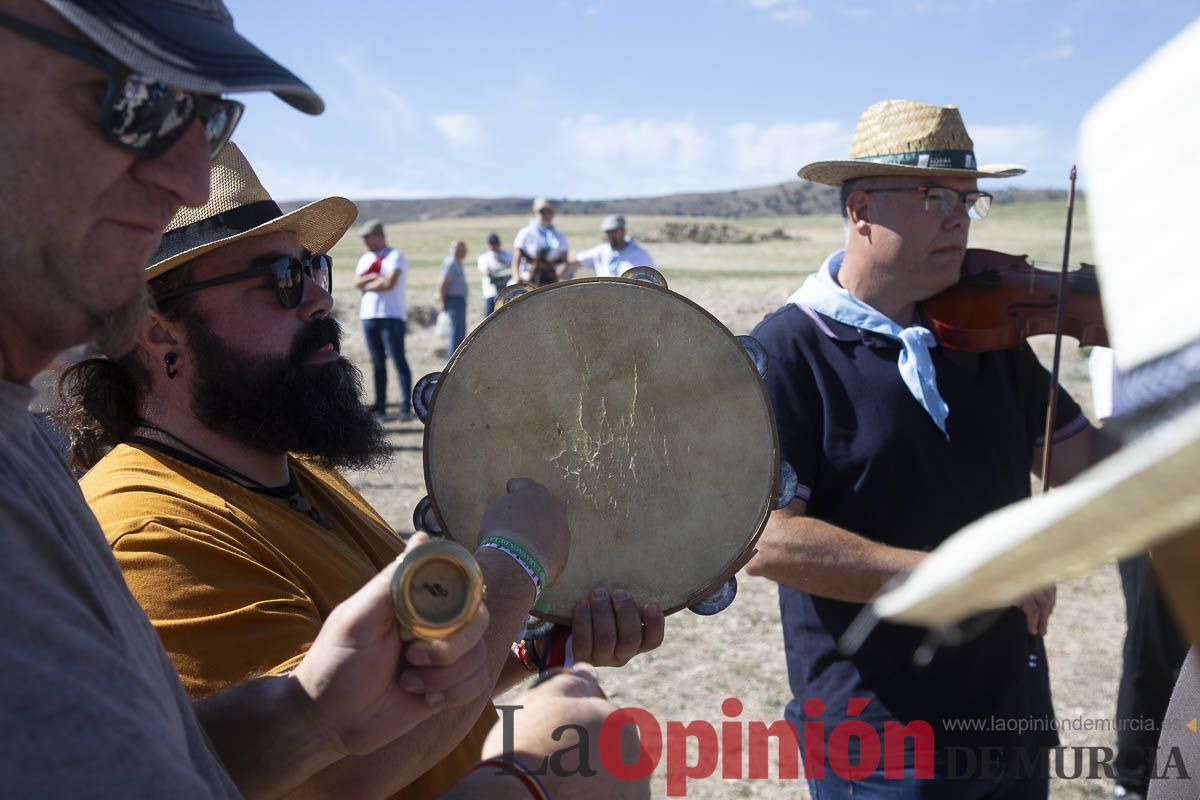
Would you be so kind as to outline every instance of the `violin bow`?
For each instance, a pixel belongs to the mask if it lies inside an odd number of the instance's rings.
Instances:
[[[1053,441],[1052,437],[1057,407],[1062,340],[1065,312],[1069,259],[1077,172],[1074,164],[1070,172],[1066,227],[1063,256],[1056,310],[1055,341],[1045,427],[1042,466],[1042,494],[1049,490],[1052,461]]]

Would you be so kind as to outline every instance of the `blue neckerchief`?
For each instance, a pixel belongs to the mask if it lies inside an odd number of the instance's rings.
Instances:
[[[946,424],[949,408],[938,391],[935,369],[929,351],[937,342],[928,329],[918,325],[902,327],[869,305],[854,297],[839,284],[836,276],[841,267],[845,251],[839,250],[829,256],[817,272],[809,276],[798,290],[787,301],[798,306],[806,306],[837,321],[879,334],[898,341],[902,348],[897,363],[902,380],[913,396],[948,439]]]

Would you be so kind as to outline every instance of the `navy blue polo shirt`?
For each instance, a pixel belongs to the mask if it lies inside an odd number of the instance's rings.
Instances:
[[[1035,447],[1042,443],[1049,376],[1027,344],[1009,351],[973,354],[931,349],[939,390],[949,407],[948,440],[902,382],[897,365],[899,342],[790,304],[765,318],[752,333],[768,352],[767,388],[775,409],[783,458],[796,469],[809,516],[892,546],[929,551],[958,530],[987,513],[1030,496],[1030,467]],[[940,647],[927,667],[914,667],[912,655],[926,638],[924,629],[881,623],[857,653],[848,657],[838,654],[836,642],[864,606],[815,596],[780,584],[780,605],[792,698],[786,710],[787,719],[799,727],[805,719],[801,703],[814,696],[823,700],[826,735],[846,717],[849,698],[870,698],[866,711],[856,716],[882,728],[884,721],[926,720],[933,727],[937,748],[1054,744],[1057,734],[948,730],[944,719],[1051,719],[1053,715],[1043,640],[1028,635],[1024,614],[1012,607],[975,639],[954,648]],[[1063,391],[1057,404],[1056,442],[1079,432],[1089,424],[1074,401]]]

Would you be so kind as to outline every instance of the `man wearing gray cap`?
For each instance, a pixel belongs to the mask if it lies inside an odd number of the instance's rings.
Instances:
[[[0,238],[10,291],[0,293],[0,604],[6,609],[0,651],[0,714],[6,733],[0,768],[0,797],[76,798],[278,796],[347,754],[370,751],[402,735],[437,710],[419,695],[407,695],[397,688],[401,647],[382,574],[347,601],[314,640],[304,661],[289,675],[251,681],[193,707],[149,622],[129,592],[95,520],[59,456],[35,427],[26,407],[34,394],[28,383],[61,349],[92,340],[111,355],[128,351],[141,324],[145,268],[177,208],[205,204],[211,158],[227,141],[243,110],[221,93],[269,90],[304,112],[319,113],[324,105],[309,87],[237,34],[220,0],[0,0]],[[455,678],[454,666],[476,643],[468,637],[436,646],[408,645],[404,658],[414,661],[414,647],[442,669],[424,669],[426,686],[445,678],[472,698],[482,691]],[[221,224],[252,227],[254,219],[230,218]]]
[[[626,234],[626,221],[624,216],[619,214],[609,214],[603,220],[600,227],[606,242],[580,253],[577,260],[569,261],[566,278],[573,277],[576,270],[585,267],[592,269],[597,277],[618,277],[630,268],[644,266],[656,266],[653,257],[637,242]]]

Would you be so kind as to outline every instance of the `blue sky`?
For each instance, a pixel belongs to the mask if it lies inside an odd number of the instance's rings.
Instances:
[[[1064,186],[1082,116],[1103,93],[1200,14],[1200,0],[1064,0],[908,0],[830,3],[807,0],[590,0],[363,2],[226,0],[241,31],[315,87],[328,103],[325,115],[310,118],[265,95],[248,98],[248,112],[235,136],[276,198],[293,199],[336,194],[363,197],[550,195],[555,197],[596,198],[738,188],[784,182],[806,161],[846,156],[855,120],[870,103],[890,96],[960,106],[982,163],[1015,162],[1028,166],[1029,174],[1005,185]]]

